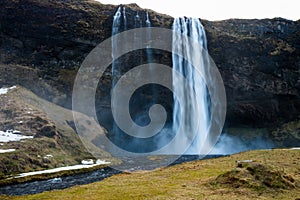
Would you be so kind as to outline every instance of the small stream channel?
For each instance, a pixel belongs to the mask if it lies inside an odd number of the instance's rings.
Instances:
[[[71,187],[77,185],[81,185],[100,181],[115,174],[121,173],[121,171],[108,167],[100,169],[90,172],[62,177],[49,179],[50,180],[44,180],[34,181],[5,186],[0,187],[0,194],[13,195],[21,195],[34,194],[52,190],[57,189],[63,189]],[[189,156],[182,156],[175,161],[172,165],[194,160],[199,160],[200,156],[191,155]],[[205,159],[216,158],[224,155],[208,155],[200,159]],[[132,169],[132,171],[142,169],[137,167]]]

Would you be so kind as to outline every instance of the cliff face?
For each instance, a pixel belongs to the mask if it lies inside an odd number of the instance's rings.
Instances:
[[[99,43],[111,36],[111,29],[113,16],[118,6],[105,5],[92,1],[53,1],[42,1],[38,2],[33,0],[25,1],[12,0],[14,1],[0,1],[1,11],[0,17],[1,21],[1,61],[4,63],[20,63],[31,66],[41,68],[45,67],[50,68],[58,67],[59,68],[74,68],[79,67],[84,57]],[[165,26],[170,27],[171,19],[164,16],[160,16],[151,11],[149,12],[153,26]],[[134,4],[127,5],[128,18],[136,13],[136,11],[143,10]],[[128,21],[129,24],[133,24],[133,21]]]
[[[66,107],[71,107],[71,94],[73,82],[77,70],[86,55],[99,43],[110,36],[113,16],[118,6],[105,5],[92,1],[50,1],[38,2],[31,0],[24,1],[10,0],[2,0],[0,4],[0,58],[2,63],[0,85],[11,84],[19,84],[24,85],[43,97]],[[202,20],[207,33],[209,52],[221,72],[225,85],[228,100],[227,125],[232,126],[272,126],[276,127],[281,123],[299,118],[300,105],[300,22],[277,18],[275,19],[253,20],[242,20],[234,19],[214,22]],[[149,10],[149,14],[152,26],[171,28],[173,19],[168,16],[159,14]],[[29,74],[26,82],[20,73],[8,73],[12,66],[18,69],[18,65],[23,70],[31,70],[41,83],[39,86],[32,82]],[[136,11],[143,11],[136,4],[125,5],[128,16],[135,15]],[[161,61],[170,62],[171,58],[160,58]],[[128,21],[129,26],[133,27],[133,21]],[[40,87],[46,85],[50,87]]]
[[[247,124],[254,124],[258,125],[267,122],[275,124],[281,120],[290,120],[299,116],[300,74],[300,23],[278,18],[273,19],[255,20],[229,20],[217,22],[203,22],[208,34],[209,50],[210,54],[218,66],[223,78],[225,84],[228,102],[228,122],[232,123]]]

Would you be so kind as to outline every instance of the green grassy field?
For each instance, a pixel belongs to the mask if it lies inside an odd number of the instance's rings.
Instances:
[[[33,195],[14,197],[2,196],[2,199],[81,199],[175,199],[295,199],[300,199],[300,150],[275,149],[273,150],[261,150],[251,151],[215,159],[204,160],[189,162],[169,167],[162,168],[151,171],[141,171],[130,173],[126,173],[115,175],[100,182],[84,185],[77,186],[62,190],[51,191]],[[238,160],[254,160],[250,163],[245,163],[238,167],[236,161]]]

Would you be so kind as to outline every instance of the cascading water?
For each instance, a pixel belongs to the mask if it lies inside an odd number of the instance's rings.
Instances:
[[[139,14],[138,10],[135,17],[135,28],[139,28],[142,27],[142,23],[141,19],[139,15]]]
[[[112,88],[115,86],[118,80],[121,75],[121,63],[116,60],[116,55],[118,55],[118,43],[113,37],[112,42],[112,59],[114,60],[112,64]],[[113,19],[112,33],[112,37],[113,36],[117,34],[120,33],[121,29],[121,15],[122,15],[121,11],[121,7],[119,7],[116,12]],[[113,127],[114,138],[118,138],[118,128],[116,124],[114,122],[112,129]],[[125,28],[126,17],[125,13],[125,9],[123,9],[123,12],[124,26]],[[117,105],[118,102],[115,102],[112,104]],[[115,114],[118,114],[116,111]]]
[[[151,29],[148,29],[146,33],[146,38],[148,42],[146,51],[147,57],[147,63],[149,63],[149,73],[151,76],[155,76],[155,72],[153,71],[151,63],[153,62],[152,52],[150,43],[151,41]],[[148,10],[146,13],[146,19],[145,23],[147,28],[150,28],[151,26],[151,22],[150,20]],[[151,88],[153,96],[152,98],[154,103],[157,99],[157,92],[155,87],[154,89],[153,85]]]
[[[189,154],[200,154],[206,151],[202,149],[207,147],[204,142],[208,136],[210,121],[210,103],[207,88],[203,78],[187,60],[192,60],[200,65],[200,71],[205,71],[204,60],[209,60],[206,52],[207,48],[207,42],[204,28],[198,19],[186,18],[175,18],[173,25],[173,45],[172,43],[173,52],[179,52],[183,57],[177,55],[172,53],[173,71],[173,93],[184,97],[184,101],[179,103],[174,95],[173,115],[172,124],[172,129],[166,130],[164,135],[154,138],[153,145],[163,142],[169,137],[179,131],[185,137],[178,140],[172,148],[171,152],[177,153],[176,149],[182,149],[179,145],[185,146],[192,141],[190,148],[184,153]],[[127,22],[125,8],[119,7],[114,16],[112,31],[112,36],[122,31],[127,29]],[[155,72],[152,72],[151,62],[153,61],[153,53],[151,47],[151,29],[144,35],[134,35],[134,46],[140,46],[141,37],[146,37],[148,42],[147,47],[145,50],[147,62],[149,65],[149,74],[155,76]],[[133,17],[134,28],[141,28],[144,22],[146,27],[151,27],[151,24],[148,12],[141,16],[138,11]],[[127,63],[119,63],[115,60],[112,65],[112,86],[113,88],[121,75],[121,67]],[[176,72],[182,74],[189,83],[188,86],[182,83],[174,77]],[[112,44],[112,57],[113,59],[118,51],[118,44],[113,39]],[[152,86],[152,102],[148,102],[151,104],[155,103],[157,96],[157,92]],[[118,137],[121,130],[114,123],[113,130],[115,137]],[[197,41],[200,47],[195,49],[189,42],[189,38]],[[142,58],[140,51],[134,54],[136,62]],[[133,139],[127,142],[127,146],[134,145],[138,142]],[[136,122],[141,121],[146,117],[143,115],[135,117]],[[113,104],[118,105],[117,99]],[[145,15],[145,22],[141,19]],[[198,133],[193,134],[197,129]],[[141,59],[140,63],[144,62]],[[116,109],[115,114],[118,114]],[[194,119],[201,119],[199,121]]]
[[[150,13],[146,12],[146,27],[151,27],[151,23],[149,18],[149,14]]]
[[[147,45],[147,56],[148,62],[149,64],[152,60],[152,54],[150,50],[151,47],[149,42]],[[150,21],[148,11],[146,14],[146,22],[145,20],[146,26],[147,28],[151,27],[151,23]],[[151,32],[149,28],[147,31],[147,41],[150,42],[151,38]]]
[[[173,86],[174,94],[184,97],[184,101],[180,103],[176,101],[176,97],[174,95],[173,118],[173,127],[172,125],[173,132],[182,131],[188,138],[193,141],[190,147],[185,154],[201,154],[204,150],[204,142],[208,135],[210,122],[209,103],[206,85],[203,79],[191,64],[186,61],[189,60],[193,60],[193,63],[199,63],[200,71],[204,71],[204,59],[206,59],[203,55],[208,55],[205,50],[207,49],[207,45],[204,27],[202,25],[198,19],[186,18],[175,18],[173,25],[173,45],[172,43],[173,52],[181,52],[182,57],[172,53],[173,71],[173,77],[175,77],[175,72],[178,72],[187,78],[189,84],[188,88],[186,85],[180,84],[176,78],[173,78]],[[198,42],[202,47],[194,49],[189,42],[189,38]],[[198,129],[198,131],[195,136],[189,134]],[[183,129],[178,130],[180,123]],[[180,145],[186,145],[182,142],[177,144]],[[194,120],[196,119],[200,119],[200,121]]]
[[[102,158],[107,155],[103,150],[107,152],[112,156],[120,159],[123,163],[120,169],[130,169],[133,164],[138,167],[142,164],[141,169],[150,167],[149,162],[155,167],[168,165],[172,163],[182,155],[195,154],[197,158],[207,155],[222,129],[225,118],[226,94],[220,73],[206,52],[206,39],[204,29],[199,20],[187,18],[174,19],[174,30],[152,27],[147,29],[146,26],[157,26],[157,16],[152,16],[138,8],[139,13],[134,12],[132,6],[126,6],[126,13],[122,6],[117,9],[113,19],[112,28],[112,38],[104,41],[91,52],[82,64],[75,79],[73,94],[73,113],[76,129],[84,138],[83,142],[88,144],[87,148],[96,157]],[[98,126],[93,126],[91,131],[86,130],[88,123],[81,113],[94,118],[96,122],[102,125],[107,131]],[[157,99],[153,100],[152,86],[157,94]],[[107,72],[111,61],[112,73]],[[124,25],[127,21],[128,30],[124,31]],[[111,79],[111,91],[107,86]],[[190,41],[190,37],[191,38],[198,42]],[[148,56],[153,57],[149,62]],[[153,75],[149,74],[149,68]]]
[[[123,13],[124,27],[124,31],[128,30],[127,29],[127,24],[126,11],[124,6],[123,9]]]
[[[121,18],[121,8],[120,6],[114,16],[113,21],[112,32],[112,36],[117,34],[120,32]],[[118,63],[114,61],[112,64],[112,86],[114,86],[117,80],[120,75],[119,63],[118,65]],[[114,55],[117,55],[118,47],[117,40],[116,42],[113,38],[112,40],[112,57],[114,60],[116,56]]]
[[[132,60],[135,60],[136,63],[141,64],[143,61],[143,54],[141,51],[137,51],[130,54],[124,59],[120,61],[116,57],[120,47],[126,43],[126,41],[120,45],[113,37],[112,42],[112,56],[113,60],[112,67],[112,88],[114,88],[117,82],[122,75],[125,69],[121,67],[131,65]],[[121,32],[122,31],[126,31],[128,27],[125,7],[120,6],[117,10],[115,14],[113,19],[112,36]],[[124,143],[128,146],[132,146],[133,149],[137,141],[132,138],[129,139],[131,141],[126,141],[127,139],[125,135],[121,129],[119,129],[116,123],[113,123],[112,133],[113,131],[112,137],[113,141],[119,145],[123,145]],[[148,13],[145,20],[141,19],[145,16],[137,11],[135,15],[128,21],[134,22],[133,27],[128,28],[142,28],[144,23],[147,27],[151,27],[151,25]],[[113,99],[112,102],[113,107],[112,111],[115,117],[118,115],[118,106],[123,99]],[[133,46],[137,49],[141,44],[141,39],[145,35],[134,34],[134,42]],[[145,115],[140,115],[134,117],[135,122],[143,124],[145,120]],[[151,57],[150,46],[148,46],[146,51],[148,62],[150,62]],[[146,37],[150,40],[151,34],[147,33]]]
[[[137,12],[134,19],[134,28],[141,28],[142,26],[142,21],[138,11]],[[134,44],[137,50],[140,45],[141,43],[141,37],[144,37],[141,35],[137,35],[135,32],[135,40]],[[137,52],[135,56],[136,57],[134,58],[139,60],[139,62],[140,64],[142,60],[142,56],[140,52]]]

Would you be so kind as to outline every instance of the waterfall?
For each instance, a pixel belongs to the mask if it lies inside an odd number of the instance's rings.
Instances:
[[[146,15],[146,27],[151,27],[151,23],[149,18],[149,14],[147,10]]]
[[[134,44],[133,44],[136,50],[137,49],[141,46],[142,37],[143,39],[144,35],[140,34],[134,33]],[[139,14],[139,11],[137,11],[135,16],[134,19],[134,28],[142,28],[142,20]],[[143,60],[143,56],[141,51],[136,51],[138,52],[135,52],[133,58],[139,66],[141,64]]]
[[[120,32],[121,18],[121,7],[119,7],[116,12],[113,19],[112,34],[113,35],[115,35],[119,33]],[[120,72],[119,65],[117,62],[113,62],[112,65],[112,86],[114,86],[117,80],[120,75]],[[116,42],[113,38],[112,41],[112,58],[115,59],[115,55],[117,55],[118,48],[117,40]]]
[[[121,13],[121,7],[119,7],[116,12],[113,19],[112,34],[113,35],[117,34],[119,31],[120,25],[121,21],[120,23]]]
[[[153,66],[150,64],[154,61],[153,59],[151,47],[150,42],[151,44],[151,37],[152,37],[151,33],[151,29],[148,29],[146,33],[146,38],[148,42],[146,51],[147,57],[147,63],[149,63],[149,73],[151,76],[155,76],[155,71],[152,70]],[[155,87],[153,86],[151,87],[152,93],[152,100],[155,104],[155,102],[157,99],[157,92]],[[146,19],[145,23],[147,28],[150,28],[151,26],[151,22],[150,20],[148,10],[146,13]]]
[[[111,68],[112,74],[112,88],[115,86],[118,80],[121,75],[121,63],[120,63],[116,60],[115,59],[119,49],[118,48],[118,43],[113,37],[112,42],[112,59],[114,60],[112,64],[112,70]],[[121,25],[121,7],[119,7],[116,12],[113,18],[112,35],[112,36],[117,34],[120,33]],[[118,136],[118,128],[116,124],[114,122],[112,129],[113,127],[114,138],[117,138]],[[117,105],[117,101],[112,104]],[[124,14],[124,10],[123,8],[123,12]],[[125,20],[125,17],[124,18]]]
[[[174,100],[172,126],[163,136],[156,137],[152,144],[163,142],[167,137],[180,131],[181,138],[176,141],[171,151],[177,153],[176,148],[181,149],[184,147],[190,146],[186,154],[201,154],[207,146],[203,143],[208,137],[210,121],[210,101],[206,85],[204,80],[190,63],[186,62],[189,60],[199,64],[201,73],[205,71],[204,63],[208,60],[207,45],[206,37],[204,28],[198,19],[186,18],[176,18],[173,23],[173,33],[172,44],[173,52],[179,52],[183,57],[173,53],[172,55],[173,71],[173,78],[172,82],[173,86]],[[149,74],[154,77],[157,72],[153,71],[151,64],[154,60],[153,50],[151,48],[151,29],[149,28],[144,35],[134,35],[134,46],[139,47],[142,37],[146,37],[148,43],[144,54],[149,64]],[[124,30],[128,30],[125,7],[119,7],[116,12],[113,19],[112,36]],[[147,27],[151,27],[151,22],[147,11],[144,16],[137,12],[130,21],[134,21],[133,28],[141,28],[143,24]],[[121,67],[127,63],[119,63],[115,59],[112,65],[112,89],[121,75]],[[135,52],[133,56],[136,62],[142,63],[144,58],[142,52]],[[182,84],[174,75],[178,72],[183,75],[189,84]],[[112,58],[114,59],[118,49],[118,45],[116,41],[112,40]],[[116,140],[125,140],[118,138],[120,131],[116,124],[113,124],[113,133]],[[148,102],[151,104],[156,102],[158,91],[153,85],[152,90],[152,102]],[[189,37],[201,44],[196,47],[192,46],[189,42]],[[175,94],[185,98],[183,102],[177,102]],[[125,142],[127,146],[134,145],[135,140]],[[112,102],[115,106],[122,99]],[[137,120],[144,118],[146,116],[137,116]],[[114,111],[117,115],[117,110]],[[196,135],[193,133],[197,131]],[[143,20],[142,17],[146,16]]]
[[[148,29],[146,35],[147,38],[146,38],[148,42],[146,51],[147,53],[147,63],[151,63],[153,61],[152,57],[151,44],[150,46],[151,38],[151,29]],[[151,23],[150,21],[148,12],[146,12],[146,19],[145,24],[146,22],[146,27],[149,28],[151,27]]]
[[[142,27],[142,22],[139,15],[139,13],[137,10],[137,14],[136,14],[134,22],[135,22],[135,28],[139,28]]]
[[[196,63],[200,63],[200,71],[205,69],[203,55],[207,55],[206,53],[200,51],[207,49],[207,43],[204,28],[198,19],[186,18],[175,18],[173,25],[173,31],[174,31],[172,44],[173,52],[177,51],[181,53],[185,59],[173,53],[172,57],[173,67],[173,77],[176,71],[183,75],[189,81],[189,86],[185,86],[179,82],[176,78],[173,78],[173,86],[174,94],[184,97],[184,102],[177,102],[174,95],[173,118],[173,124],[172,126],[173,132],[182,131],[185,136],[194,142],[187,151],[186,154],[201,154],[203,146],[206,146],[203,143],[208,135],[209,125],[210,119],[208,94],[204,80],[199,75],[187,60],[192,60]],[[201,44],[202,48],[193,49],[188,40],[189,37]],[[196,130],[199,131],[194,138],[189,134]],[[179,131],[178,129],[180,122],[183,128]],[[177,145],[184,145],[184,141],[180,141]],[[194,119],[200,119],[200,122],[199,122]],[[181,35],[177,34],[181,32]]]
[[[150,21],[148,12],[146,12],[146,22],[145,20],[146,26],[147,28],[151,27],[151,23]],[[151,52],[149,51],[150,49],[150,43],[148,43],[147,48],[147,53],[148,63],[152,61],[150,59],[151,56]],[[151,32],[149,28],[147,31],[147,41],[150,42],[151,38]]]
[[[127,21],[126,14],[125,7],[123,7],[123,13],[124,27],[124,31],[128,30],[127,29]]]
[[[129,64],[123,62],[129,62],[134,59],[134,60],[142,64],[142,56],[141,52],[135,52],[130,55],[126,58],[120,61],[121,60],[116,59],[116,55],[118,54],[119,50],[126,42],[120,44],[116,39],[112,38],[112,57],[113,61],[112,66],[112,90],[124,71],[124,66]],[[134,27],[126,27],[129,25],[127,24],[126,7],[120,6],[117,10],[113,18],[112,35],[113,36],[123,31],[125,31],[129,28],[141,28],[143,24],[143,20],[138,11],[136,13],[133,18],[128,20],[134,22]],[[130,141],[126,141],[126,134],[119,128],[115,122],[113,122],[111,139],[118,145],[123,145],[125,144],[134,147],[134,145],[130,145],[135,142],[132,138]],[[112,111],[115,116],[119,115],[118,109],[122,109],[118,107],[123,99],[113,99],[111,103],[112,103]],[[145,37],[142,35],[134,34],[134,44],[133,44],[136,48],[140,46],[141,42],[141,37]],[[146,25],[151,25],[148,15]],[[150,56],[150,52],[146,54]],[[151,59],[147,55],[147,59]],[[135,119],[139,121],[139,118]]]

